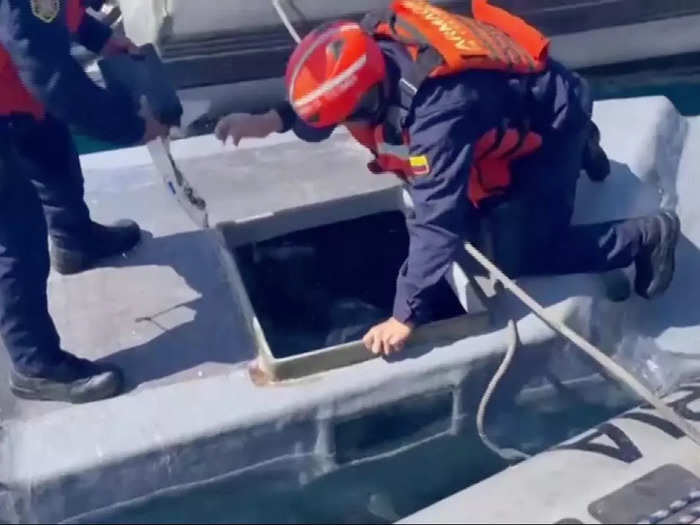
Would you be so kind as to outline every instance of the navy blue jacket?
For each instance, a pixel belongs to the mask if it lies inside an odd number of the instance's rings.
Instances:
[[[393,316],[400,321],[420,324],[430,318],[426,300],[434,286],[444,277],[467,230],[466,220],[471,205],[467,198],[473,146],[485,132],[500,125],[507,119],[517,119],[524,110],[532,123],[532,130],[546,137],[550,133],[563,133],[587,124],[592,105],[585,83],[576,75],[553,60],[544,73],[528,77],[485,71],[471,71],[456,75],[428,80],[421,86],[408,111],[406,126],[410,133],[410,156],[426,156],[430,165],[430,175],[412,179],[408,187],[415,206],[415,216],[408,221],[410,240],[409,256],[399,272]],[[380,45],[386,58],[390,85],[390,104],[400,104],[398,85],[402,69],[410,67],[410,59],[401,44],[381,41]],[[292,128],[301,139],[313,142],[327,138],[333,130],[311,128],[295,117],[290,105],[278,108],[287,129]]]
[[[65,18],[65,0],[55,0],[61,4],[61,14],[48,24],[33,14],[30,0],[0,0],[0,43],[9,54],[23,83],[30,93],[44,105],[48,112],[67,123],[96,138],[118,144],[129,145],[139,142],[143,136],[145,123],[136,113],[130,101],[101,88],[91,81],[81,66],[71,55],[71,38]],[[92,51],[99,52],[111,34],[111,30],[86,13],[76,37],[79,42]],[[0,97],[4,87],[0,85]]]

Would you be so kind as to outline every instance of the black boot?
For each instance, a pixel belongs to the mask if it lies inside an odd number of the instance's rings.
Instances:
[[[140,239],[140,228],[134,221],[123,220],[111,226],[104,226],[97,223],[92,223],[92,228],[89,238],[85,240],[85,247],[81,249],[70,249],[54,246],[51,253],[52,266],[59,273],[65,275],[75,274],[90,268],[97,262],[102,259],[127,252],[137,245]]]
[[[650,218],[650,223],[645,235],[645,244],[635,261],[636,267],[635,290],[641,296],[647,299],[652,299],[662,294],[670,285],[675,269],[675,253],[680,233],[680,220],[674,212],[664,211]]]
[[[607,178],[611,170],[610,162],[605,152],[600,145],[600,131],[592,121],[590,134],[584,149],[582,165],[588,176],[592,181],[601,182]]]
[[[24,399],[66,402],[77,404],[91,402],[109,398],[119,395],[123,388],[123,375],[117,367],[99,364],[64,353],[63,359],[53,367],[38,375],[27,375],[14,370],[10,374],[10,389],[15,396]]]

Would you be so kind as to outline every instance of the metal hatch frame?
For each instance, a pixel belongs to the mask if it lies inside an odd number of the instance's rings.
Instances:
[[[291,357],[277,358],[272,352],[239,270],[233,250],[239,246],[271,239],[293,232],[389,211],[401,211],[405,214],[410,212],[412,206],[408,193],[398,186],[362,195],[357,195],[252,217],[242,220],[220,224],[215,228],[220,239],[222,262],[235,299],[240,308],[250,335],[255,344],[258,357],[257,367],[269,381],[281,381],[301,378],[314,374],[366,361],[375,358],[365,348],[361,341],[357,341],[311,351]],[[455,262],[448,277],[448,282],[467,313],[459,317],[432,323],[418,328],[411,340],[410,346],[439,342],[449,343],[483,332],[490,326],[490,316],[484,304],[479,299],[465,272]]]

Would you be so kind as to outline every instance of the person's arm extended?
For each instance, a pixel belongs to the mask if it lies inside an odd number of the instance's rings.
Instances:
[[[469,120],[463,111],[456,110],[446,113],[439,113],[423,118],[411,128],[411,155],[417,168],[426,172],[413,179],[409,189],[415,207],[413,215],[408,223],[410,241],[408,258],[399,272],[393,315],[395,319],[404,323],[421,324],[430,318],[428,297],[432,289],[446,274],[463,239],[468,208],[467,191],[472,155],[472,143],[470,138],[473,134]]]
[[[298,117],[289,103],[285,102],[277,106],[274,110],[279,116],[282,123],[282,128],[278,131],[282,133],[292,130],[299,139],[308,142],[320,142],[330,137],[334,130],[334,127],[316,128],[308,125],[300,119]]]
[[[145,122],[136,112],[132,102],[96,86],[70,54],[71,37],[65,19],[65,12],[61,12],[54,20],[45,21],[33,13],[30,0],[0,0],[0,42],[8,52],[24,85],[54,116],[77,127],[82,131],[96,138],[118,144],[127,145],[138,143],[144,135]]]
[[[415,327],[431,320],[430,297],[434,287],[446,274],[462,241],[468,207],[467,191],[472,155],[473,128],[464,110],[458,107],[453,109],[423,116],[410,128],[411,144],[410,150],[415,177],[411,180],[409,190],[414,203],[414,213],[407,223],[409,235],[409,254],[399,273],[392,318],[372,328],[363,339],[365,346],[374,353],[387,355],[400,351],[409,339]]]
[[[328,138],[332,133],[334,128],[314,128],[301,121],[288,103],[283,103],[262,114],[234,113],[222,118],[217,125],[215,132],[218,139],[225,143],[230,136],[236,146],[245,138],[264,138],[274,133],[284,133],[291,130],[301,139],[307,142],[319,142]]]

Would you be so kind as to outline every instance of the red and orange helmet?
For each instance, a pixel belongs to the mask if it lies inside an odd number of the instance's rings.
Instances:
[[[350,21],[339,21],[332,24],[323,26],[313,31],[303,39],[290,58],[286,74],[286,83],[290,102],[299,117],[313,127],[325,127],[335,125],[348,119],[361,105],[364,97],[386,77],[386,66],[379,46],[357,23]]]

